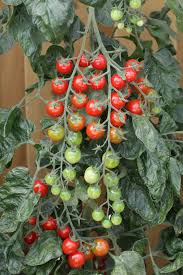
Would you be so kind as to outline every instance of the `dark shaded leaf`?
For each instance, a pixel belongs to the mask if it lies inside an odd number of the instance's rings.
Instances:
[[[106,1],[107,0],[80,0],[80,2],[86,5],[92,6],[95,7],[99,7],[103,6]]]
[[[113,22],[111,18],[111,16],[112,4],[110,0],[107,0],[103,7],[101,9],[97,8],[95,12],[96,14],[96,18],[98,22],[104,24],[104,25],[113,26]]]
[[[161,274],[165,274],[169,272],[173,272],[177,270],[178,270],[183,267],[183,252],[178,252],[180,253],[177,253],[175,261],[172,262],[164,267],[161,268],[160,271]]]
[[[183,233],[183,208],[181,208],[176,215],[175,220],[174,227],[174,231],[175,229],[176,234],[180,234]]]
[[[177,126],[174,120],[168,113],[164,111],[162,115],[161,121],[160,122],[159,129],[162,134],[164,134],[175,131],[177,128]]]
[[[171,10],[172,10],[176,17],[177,26],[180,31],[183,31],[183,5],[181,1],[167,0],[166,1],[166,3]]]
[[[176,159],[172,157],[170,157],[169,164],[170,181],[172,185],[174,191],[178,196],[180,195],[181,185],[181,177],[183,174],[183,169],[180,168],[183,167],[182,163],[181,163]]]

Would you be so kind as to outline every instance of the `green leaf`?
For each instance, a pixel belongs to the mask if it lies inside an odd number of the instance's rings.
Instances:
[[[178,197],[180,195],[181,187],[181,176],[183,175],[183,171],[182,167],[183,167],[182,163],[180,162],[176,159],[172,157],[170,157],[169,164],[170,181],[174,191]]]
[[[177,103],[176,106],[175,106],[172,114],[174,119],[177,123],[183,123],[183,111],[182,113],[183,107],[183,103]]]
[[[178,252],[180,253],[177,253],[175,261],[172,262],[164,267],[160,269],[160,273],[163,274],[170,273],[168,272],[173,272],[177,270],[178,270],[183,267],[183,252]]]
[[[23,265],[24,259],[24,253],[20,244],[18,241],[14,241],[16,242],[12,244],[14,245],[9,246],[6,252],[6,254],[8,270],[11,274],[20,274],[23,268],[24,264]]]
[[[148,242],[147,238],[142,238],[144,239],[137,240],[133,245],[133,250],[141,255],[143,255]]]
[[[20,109],[16,107],[14,108],[12,108],[8,110],[7,116],[5,121],[4,122],[4,126],[3,137],[6,137],[12,130],[12,128],[15,122],[20,114]]]
[[[137,252],[133,251],[124,251],[126,252],[122,252],[120,256],[112,256],[112,257],[115,262],[115,266],[112,272],[111,271],[111,275],[117,275],[121,274],[126,275],[144,275],[146,274],[144,262],[142,257]]]
[[[159,127],[160,133],[164,134],[175,131],[177,128],[177,126],[174,120],[167,112],[163,111],[162,116]]]
[[[179,31],[183,31],[183,5],[181,1],[167,0],[166,1],[166,3],[168,7],[172,10],[176,17],[177,26],[179,30]]]
[[[55,232],[43,232],[40,237],[36,243],[32,245],[25,259],[25,263],[30,266],[37,266],[42,265],[50,261],[50,260],[59,258],[62,254],[60,244],[61,246],[60,241],[56,236]]]
[[[55,124],[55,120],[48,118],[44,118],[40,121],[42,128],[42,130],[44,130],[54,125]]]
[[[159,136],[157,131],[152,124],[146,117],[142,116],[133,116],[132,118],[134,130],[137,137],[145,146],[150,152],[154,152],[157,146],[159,140]]]
[[[12,35],[7,31],[2,33],[0,31],[0,54],[6,53],[8,51],[13,47],[14,43],[14,39]]]
[[[88,5],[94,7],[99,7],[103,6],[106,1],[107,0],[80,0],[80,2],[86,5]]]
[[[112,21],[111,16],[112,4],[110,0],[107,0],[103,7],[99,9],[99,8],[95,10],[96,18],[96,20],[99,22],[97,23],[101,23],[108,26],[113,26],[114,22]]]
[[[174,225],[174,229],[176,233],[176,234],[180,234],[183,233],[183,208],[181,208],[176,215]]]
[[[37,205],[37,204],[39,200],[39,194],[37,197],[34,193],[30,193],[22,202],[20,206],[18,207],[17,211],[17,215],[16,219],[20,222],[24,222],[24,221],[28,220],[28,219],[31,215],[34,209],[35,205]]]
[[[38,268],[36,274],[37,275],[50,275],[51,271],[52,271],[56,264],[55,260],[52,260],[47,263],[41,266],[38,266]]]
[[[2,0],[2,2],[8,5],[15,5],[16,6],[21,4],[22,2],[22,0]]]
[[[177,252],[182,252],[183,250],[183,240],[181,238],[171,237],[173,238],[169,238],[166,242],[165,245],[166,251],[167,249],[168,254],[174,256],[174,254],[179,253]]]

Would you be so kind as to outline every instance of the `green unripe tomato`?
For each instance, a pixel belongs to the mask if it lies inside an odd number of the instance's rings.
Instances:
[[[112,205],[112,208],[114,212],[119,213],[123,212],[125,208],[125,205],[123,201],[119,200],[120,201],[114,201]]]
[[[111,221],[107,218],[105,218],[102,222],[102,224],[103,228],[108,229],[112,227],[112,225]]]
[[[132,33],[132,28],[130,27],[126,27],[126,32],[128,33]]]
[[[105,152],[102,158],[103,163],[104,161],[104,166],[109,169],[113,169],[117,167],[119,165],[120,161],[118,156],[116,155],[111,151],[107,151],[106,154]]]
[[[82,142],[83,139],[82,134],[81,132],[77,132],[69,131],[67,137],[66,136],[67,143],[71,146],[79,146]]]
[[[92,186],[89,186],[87,190],[88,197],[91,199],[98,199],[99,198],[101,194],[101,190],[100,186],[96,185]]]
[[[153,107],[151,111],[152,111],[152,113],[156,114],[160,114],[162,110],[161,107]]]
[[[113,189],[109,190],[109,195],[108,193],[109,199],[109,200],[114,201],[116,201],[120,199],[121,197],[121,190],[119,189]]]
[[[135,15],[134,15],[130,17],[130,22],[136,25],[139,20],[140,20],[139,16]]]
[[[110,188],[118,185],[119,183],[119,178],[116,174],[112,173],[106,173],[104,176],[104,184],[108,187]]]
[[[138,25],[136,26],[142,27],[144,25],[144,21],[143,20],[139,20],[136,24]]]
[[[122,218],[120,214],[116,213],[111,216],[111,220],[112,224],[116,225],[120,225],[122,222]]]
[[[117,26],[119,30],[123,30],[125,26],[126,25],[122,22],[120,22],[120,24],[119,22]]]
[[[96,222],[102,221],[105,215],[103,210],[99,208],[97,209],[96,209],[92,212],[92,216],[93,220],[98,221]]]
[[[99,170],[95,167],[89,166],[91,167],[89,167],[85,170],[84,177],[85,181],[90,184],[94,184],[98,182],[100,178],[100,174]]]
[[[51,191],[51,192],[54,196],[58,196],[60,194],[61,190],[62,189],[58,186],[52,186]]]
[[[111,12],[111,19],[116,22],[116,21],[120,21],[123,17],[123,13],[120,9],[116,8],[113,8]]]
[[[61,200],[65,202],[70,200],[71,198],[71,192],[69,190],[65,189],[63,190],[61,190],[60,194],[60,198],[63,199]]]
[[[65,168],[63,171],[63,176],[65,180],[70,181],[74,181],[76,177],[76,170],[72,168]]]
[[[48,173],[45,177],[45,180],[46,184],[51,185],[52,185],[56,184],[58,180],[58,176],[56,174],[52,173]]]
[[[75,164],[79,162],[81,158],[81,153],[80,149],[76,148],[67,148],[64,155],[66,160],[71,164]]]
[[[131,8],[136,9],[137,9],[141,8],[142,2],[141,0],[130,0],[130,3],[129,4]]]

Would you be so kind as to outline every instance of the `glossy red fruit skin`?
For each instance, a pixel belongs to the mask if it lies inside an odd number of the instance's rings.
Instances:
[[[114,74],[111,78],[111,83],[114,88],[118,90],[119,90],[125,87],[126,85],[125,80],[123,80],[121,76],[117,74]]]
[[[76,252],[68,256],[68,261],[67,259],[69,266],[73,269],[77,269],[81,267],[85,264],[85,256],[83,252],[77,251]]]
[[[46,106],[46,111],[49,116],[53,117],[57,117],[61,116],[64,112],[64,104],[62,102],[55,100],[48,102]]]
[[[39,193],[42,195],[40,196],[41,198],[46,196],[48,192],[49,188],[47,185],[40,180],[35,180],[33,187],[34,193]]]
[[[62,246],[62,250],[65,255],[68,255],[73,253],[76,252],[80,245],[79,241],[73,241],[72,239],[68,238],[67,238],[63,241]]]
[[[60,77],[53,79],[52,82],[52,90],[54,94],[58,95],[62,95],[66,93],[68,88],[68,82]]]
[[[120,114],[118,112],[114,111],[112,111],[110,115],[110,120],[111,124],[115,127],[120,127],[124,126],[125,123],[127,119],[126,113],[125,115],[123,112],[120,113],[124,114],[124,121],[123,123],[120,119]]]
[[[57,71],[61,74],[66,75],[71,73],[73,69],[73,62],[70,60],[61,61],[63,60],[57,60],[56,67]]]
[[[56,219],[52,218],[54,217],[49,217],[48,219],[41,224],[41,226],[44,231],[49,231],[58,229],[57,228],[57,223]]]
[[[134,87],[135,89],[138,94],[142,94],[141,93],[140,91],[141,91],[145,94],[148,95],[150,93],[151,89],[151,87],[149,87],[143,83],[145,80],[142,76],[140,79],[139,77],[136,81],[136,82],[138,86],[138,88]],[[139,87],[139,91],[138,89]]]
[[[126,82],[134,82],[136,80],[137,76],[137,72],[130,68],[127,68],[125,71]]]
[[[88,89],[88,85],[85,81],[83,76],[82,75],[78,75],[76,76],[75,76],[72,83],[72,87],[75,91],[77,93],[82,93],[87,91]]]
[[[126,109],[130,112],[136,115],[141,115],[143,112],[141,106],[141,101],[138,99],[134,99],[130,101],[129,101],[126,106]]]
[[[63,240],[64,240],[69,237],[69,236],[71,232],[71,228],[68,226],[64,226],[66,227],[59,228],[57,231],[58,236]]]
[[[24,238],[24,242],[29,245],[30,245],[35,242],[38,238],[38,234],[34,231],[32,231],[28,233]]]
[[[99,129],[97,129],[97,127],[98,123],[96,122],[92,122],[88,124],[86,129],[86,133],[89,138],[93,140],[97,140],[103,137],[105,133],[105,129],[103,127]]]
[[[88,60],[85,54],[82,54],[82,55],[79,62],[79,66],[85,68],[89,66],[90,64],[90,60]]]
[[[107,61],[103,54],[99,54],[92,62],[92,67],[97,70],[105,70],[107,67]]]
[[[130,68],[138,72],[140,72],[141,68],[141,66],[140,62],[139,62],[135,59],[131,59],[127,61],[124,65],[125,68]]]
[[[91,76],[89,81],[92,89],[96,91],[103,90],[105,87],[107,83],[105,76],[103,76],[97,80],[95,80],[93,79],[101,75],[98,74],[96,73],[92,76]]]
[[[78,96],[74,94],[73,96],[72,94],[71,101],[72,105],[76,108],[78,109],[82,109],[82,108],[86,107],[87,101],[88,103],[88,98],[86,94],[81,93],[81,94],[78,95]]]
[[[37,219],[38,218],[33,216],[28,219],[28,224],[32,225],[36,225]]]
[[[96,239],[95,241],[95,245],[93,249],[93,252],[95,256],[102,257],[107,255],[109,251],[109,247],[110,249],[108,241],[104,239]]]
[[[127,102],[120,98],[120,97],[118,93],[119,92],[112,92],[111,95],[111,103],[113,107],[119,110],[120,109],[124,107],[126,103]]]
[[[99,100],[95,99],[91,99],[93,100],[89,100],[86,106],[86,113],[91,116],[101,116],[104,110],[104,106],[103,105],[97,106],[99,104]]]

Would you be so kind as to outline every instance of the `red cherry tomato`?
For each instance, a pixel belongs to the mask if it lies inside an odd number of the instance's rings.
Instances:
[[[112,125],[116,127],[120,127],[124,125],[127,119],[127,117],[125,113],[121,111],[122,112],[112,111],[110,115],[110,121]]]
[[[34,193],[40,193],[41,195],[41,197],[45,197],[47,194],[49,189],[47,185],[40,180],[36,180],[34,183],[33,187]]]
[[[68,238],[71,232],[71,228],[68,226],[64,226],[66,227],[59,228],[57,232],[58,236],[64,240],[64,239]]]
[[[49,116],[53,117],[57,117],[61,116],[64,112],[64,104],[62,102],[55,100],[48,102],[46,106],[46,111]]]
[[[138,72],[140,71],[141,67],[141,63],[139,62],[135,59],[131,59],[127,61],[124,65],[124,67],[133,69],[134,70]]]
[[[68,116],[68,124],[69,128],[75,132],[79,132],[80,131],[85,127],[86,123],[86,119],[82,114],[78,113],[74,113]]]
[[[110,131],[110,139],[111,143],[115,144],[119,144],[123,141],[124,135],[124,133],[122,129],[118,128],[111,128]]]
[[[134,87],[137,93],[140,94],[141,94],[140,90],[141,91],[145,94],[148,95],[150,93],[151,89],[151,87],[150,87],[145,84],[146,80],[142,77],[138,79],[137,79],[136,83],[137,83],[138,88]]]
[[[66,93],[68,88],[68,82],[60,77],[53,79],[52,82],[52,89],[53,93],[58,95],[62,95]]]
[[[119,90],[125,87],[126,85],[125,80],[123,80],[121,76],[117,74],[114,74],[111,78],[111,83],[114,88],[118,90]]]
[[[84,68],[89,66],[90,64],[90,60],[88,60],[85,54],[82,54],[82,55],[79,62],[79,66]]]
[[[143,112],[141,106],[141,101],[138,99],[134,99],[130,101],[129,101],[127,105],[126,104],[126,109],[130,112],[137,115],[141,115]]]
[[[37,240],[39,235],[37,235],[39,234],[34,231],[32,231],[28,233],[24,238],[24,242],[29,245],[33,243]]]
[[[32,216],[32,218],[31,216],[28,220],[28,224],[33,225],[35,225],[37,221],[37,217]]]
[[[88,89],[88,85],[87,80],[85,80],[84,76],[80,75],[78,75],[74,77],[72,84],[72,86],[75,91],[75,92],[80,93],[86,92]]]
[[[71,73],[73,69],[73,62],[70,60],[68,60],[58,59],[56,63],[56,67],[57,71],[61,74],[66,75]]]
[[[62,250],[64,254],[68,255],[76,252],[80,245],[79,241],[73,241],[72,239],[68,238],[67,238],[63,241],[62,246]]]
[[[112,92],[111,95],[111,103],[114,108],[119,109],[120,109],[125,106],[126,102],[125,100],[121,98],[118,92]]]
[[[92,249],[95,256],[102,257],[107,255],[109,251],[109,244],[107,240],[103,239],[97,239],[95,240],[95,244],[93,248],[94,249]]]
[[[78,94],[76,95],[72,95],[71,100],[72,105],[76,108],[78,109],[82,109],[82,108],[86,107],[87,101],[88,103],[88,98],[86,94]]]
[[[48,219],[41,224],[42,229],[46,231],[55,230],[57,229],[57,222],[55,218],[54,220],[54,218],[50,216]]]
[[[97,90],[96,91],[104,89],[107,83],[105,76],[100,77],[100,74],[95,73],[93,76],[91,76],[89,81],[93,90]],[[99,77],[98,79],[94,79],[98,77]]]
[[[128,82],[132,82],[136,80],[137,76],[137,72],[134,70],[130,68],[126,68],[125,73],[126,81]]]
[[[76,269],[80,268],[81,267],[85,264],[85,256],[83,252],[77,251],[76,252],[68,256],[68,263],[71,268]]]
[[[104,129],[103,125],[100,124],[96,122],[93,122],[89,123],[86,129],[86,133],[89,138],[93,140],[97,140],[103,137],[105,133],[105,129]]]
[[[104,110],[104,107],[100,101],[96,99],[91,99],[93,100],[89,100],[86,106],[86,111],[88,115],[93,116],[101,116]]]
[[[92,62],[92,67],[97,70],[105,70],[107,67],[107,61],[103,54],[99,54]]]

